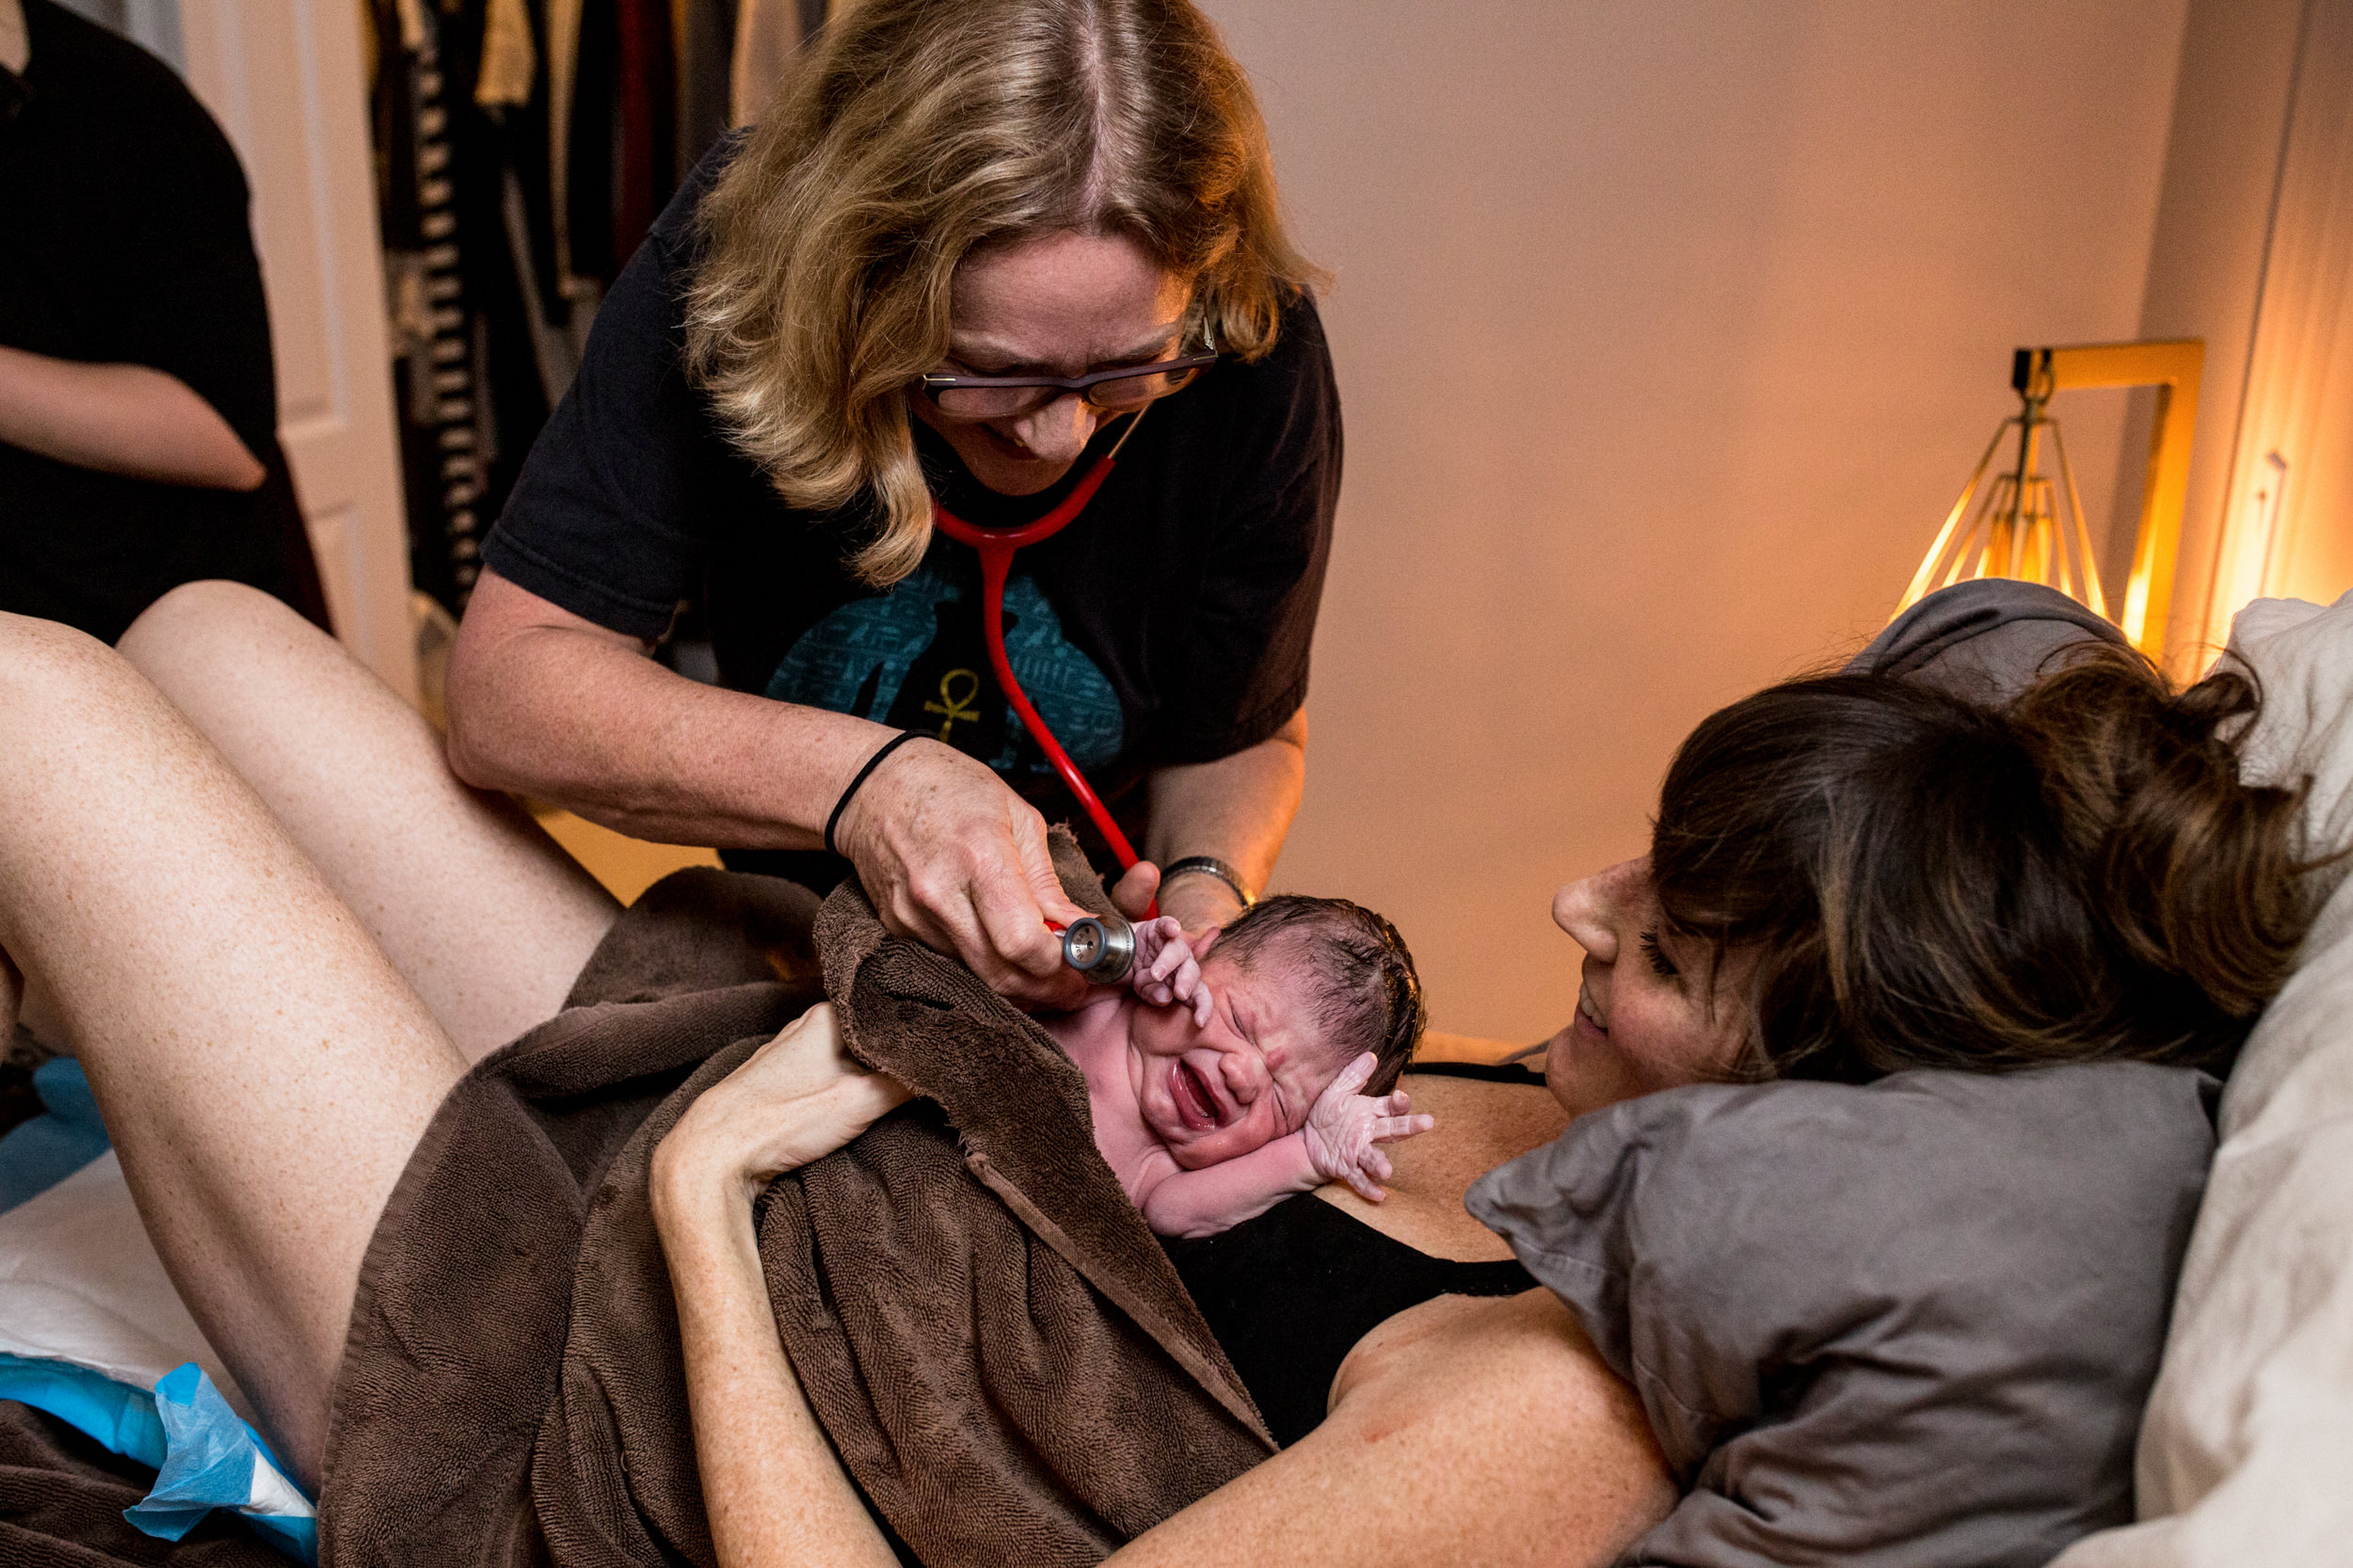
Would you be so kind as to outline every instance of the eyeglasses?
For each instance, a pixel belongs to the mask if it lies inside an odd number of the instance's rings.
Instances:
[[[1074,392],[1103,413],[1131,412],[1184,388],[1220,358],[1211,350],[1145,365],[1107,370],[1075,377],[927,375],[920,378],[920,388],[943,412],[959,419],[1016,418]]]

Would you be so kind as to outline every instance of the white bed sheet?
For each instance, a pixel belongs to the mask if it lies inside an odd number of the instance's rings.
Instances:
[[[112,1149],[65,1180],[0,1216],[0,1351],[30,1358],[64,1360],[144,1390],[185,1362],[196,1361],[243,1419],[253,1419],[249,1403],[176,1293],[139,1218],[116,1155]]]
[[[2137,1476],[2141,1524],[2088,1537],[2058,1559],[2053,1568],[2297,1568],[2353,1560],[2353,861],[2342,860],[2314,877],[2313,890],[2326,900],[2292,978],[2253,1032],[2221,1101],[2220,1148],[2184,1269],[2164,1363],[2143,1424]],[[2353,841],[2353,593],[2326,609],[2289,600],[2257,600],[2235,622],[2232,645],[2262,677],[2267,700],[2246,758],[2249,780],[2291,785],[2310,777],[2301,852],[2310,856]]]

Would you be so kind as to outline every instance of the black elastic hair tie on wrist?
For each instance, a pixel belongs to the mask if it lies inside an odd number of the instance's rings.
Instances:
[[[920,732],[904,731],[888,740],[870,757],[840,796],[825,824],[823,838],[824,847],[828,853],[840,854],[836,842],[836,831],[847,806],[872,774],[897,749],[909,742],[924,738]]]

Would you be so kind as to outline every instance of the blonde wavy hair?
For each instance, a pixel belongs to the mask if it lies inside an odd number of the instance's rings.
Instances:
[[[794,508],[830,511],[870,495],[876,524],[848,562],[863,582],[884,587],[913,571],[930,540],[931,504],[909,428],[906,391],[948,353],[952,273],[973,249],[1070,231],[1128,236],[1192,289],[1194,335],[1250,360],[1274,346],[1282,304],[1321,277],[1284,234],[1263,121],[1246,78],[1207,19],[1187,0],[866,0],[822,33],[698,210],[703,253],[686,304],[686,366],[736,443]]]

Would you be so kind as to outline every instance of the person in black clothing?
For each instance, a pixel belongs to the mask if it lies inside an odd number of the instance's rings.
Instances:
[[[721,845],[730,863],[828,887],[854,867],[893,929],[959,955],[1006,995],[1051,1008],[1080,1000],[1047,922],[1077,918],[1047,869],[1044,822],[1084,819],[991,673],[975,552],[933,530],[934,505],[980,527],[1017,526],[1051,512],[1117,448],[1117,464],[1071,527],[1017,555],[1002,600],[1009,667],[1144,856],[1113,894],[1134,915],[1154,898],[1195,935],[1239,914],[1272,870],[1305,785],[1305,684],[1340,478],[1339,405],[1306,265],[1282,234],[1262,125],[1242,73],[1187,0],[869,0],[824,33],[757,128],[712,150],[626,268],[601,309],[579,377],[536,443],[491,539],[450,668],[451,761],[468,783],[532,793],[644,838]],[[689,601],[707,617],[723,690],[681,680],[647,657]]]
[[[248,191],[234,151],[172,71],[137,47],[45,0],[22,0],[24,58],[0,62],[0,609],[63,621],[111,642],[154,600],[178,583],[230,578],[269,590],[324,627],[327,606],[276,431],[276,397],[266,307],[248,225]]]

